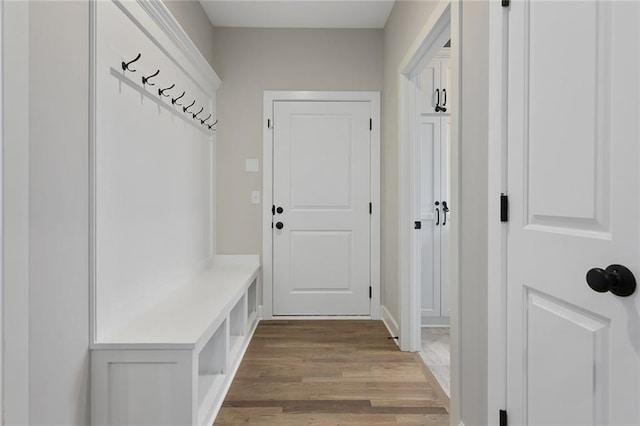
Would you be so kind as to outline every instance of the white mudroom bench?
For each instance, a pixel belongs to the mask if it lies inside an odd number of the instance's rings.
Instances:
[[[92,395],[92,425],[165,425],[169,426],[188,425],[211,425],[221,405],[258,322],[259,256],[216,256],[215,264],[189,284],[182,287],[107,337],[91,345]]]

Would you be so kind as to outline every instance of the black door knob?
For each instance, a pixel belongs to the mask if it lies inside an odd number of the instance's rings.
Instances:
[[[632,272],[624,266],[615,264],[609,266],[604,270],[600,268],[594,268],[589,270],[586,275],[586,280],[590,288],[597,292],[605,292],[609,291],[614,294],[621,297],[626,297],[630,296],[635,292],[636,286],[636,281]]]
[[[283,212],[283,208],[281,207],[277,207],[276,211],[278,214],[282,214]]]
[[[281,222],[277,222],[276,225],[275,225],[278,230],[281,230],[284,226],[285,225]]]

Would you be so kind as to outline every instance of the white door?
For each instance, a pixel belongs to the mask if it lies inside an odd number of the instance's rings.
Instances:
[[[273,315],[370,315],[370,136],[371,107],[369,102],[274,102],[274,165],[273,198],[275,207],[273,237]]]
[[[640,143],[640,79],[639,56],[640,1],[539,1],[521,0],[511,2],[509,17],[508,183],[510,203],[508,247],[507,396],[508,417],[510,425],[640,425],[640,297],[637,291],[629,298],[593,291],[584,279],[589,270],[620,263],[640,277],[639,147]],[[617,283],[616,274],[595,271],[590,282]]]
[[[441,209],[440,161],[441,153],[441,118],[437,116],[427,116],[421,118],[419,151],[418,156],[419,163],[417,168],[420,172],[419,213],[421,227],[419,231],[420,239],[420,251],[419,274],[421,285],[421,317],[441,317],[441,237],[441,229],[444,218]]]
[[[450,113],[451,99],[448,83],[450,78],[450,48],[443,48],[432,60],[421,73],[420,77],[421,95],[421,113],[425,114],[438,113]]]
[[[425,319],[431,317],[449,317],[448,260],[448,239],[450,223],[450,208],[448,167],[449,161],[449,141],[450,117],[443,115],[421,116],[420,129],[420,138],[416,169],[420,171],[418,201],[417,206],[419,210],[417,213],[421,223],[420,234],[420,260],[417,264],[421,285],[422,324],[436,324]]]

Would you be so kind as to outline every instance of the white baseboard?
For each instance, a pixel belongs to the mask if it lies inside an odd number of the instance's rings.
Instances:
[[[258,308],[257,313],[259,321],[260,319],[264,319],[263,316],[263,305],[259,305]]]
[[[391,336],[394,337],[399,336],[399,328],[398,323],[390,312],[386,307],[387,306],[381,305],[381,318],[383,322],[388,330]],[[397,346],[399,344],[399,339],[393,339]]]

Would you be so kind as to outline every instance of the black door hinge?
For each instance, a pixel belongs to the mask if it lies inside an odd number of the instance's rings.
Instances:
[[[422,226],[421,221],[415,221],[414,224],[414,229],[421,229]]]
[[[499,426],[506,426],[508,425],[507,420],[507,411],[505,410],[499,410]]]
[[[502,3],[502,7],[509,7],[510,5],[510,0],[502,0],[501,5]]]
[[[370,117],[370,132],[372,129],[372,120]]]
[[[371,216],[372,213],[372,204],[370,201],[369,206],[369,212]]]
[[[271,121],[271,119],[268,119],[267,122],[267,126],[270,130],[272,128]]]
[[[503,193],[500,196],[500,221],[503,222],[508,222],[509,218],[509,207],[508,196]]]
[[[373,287],[369,286],[369,298],[372,299],[372,288]]]

